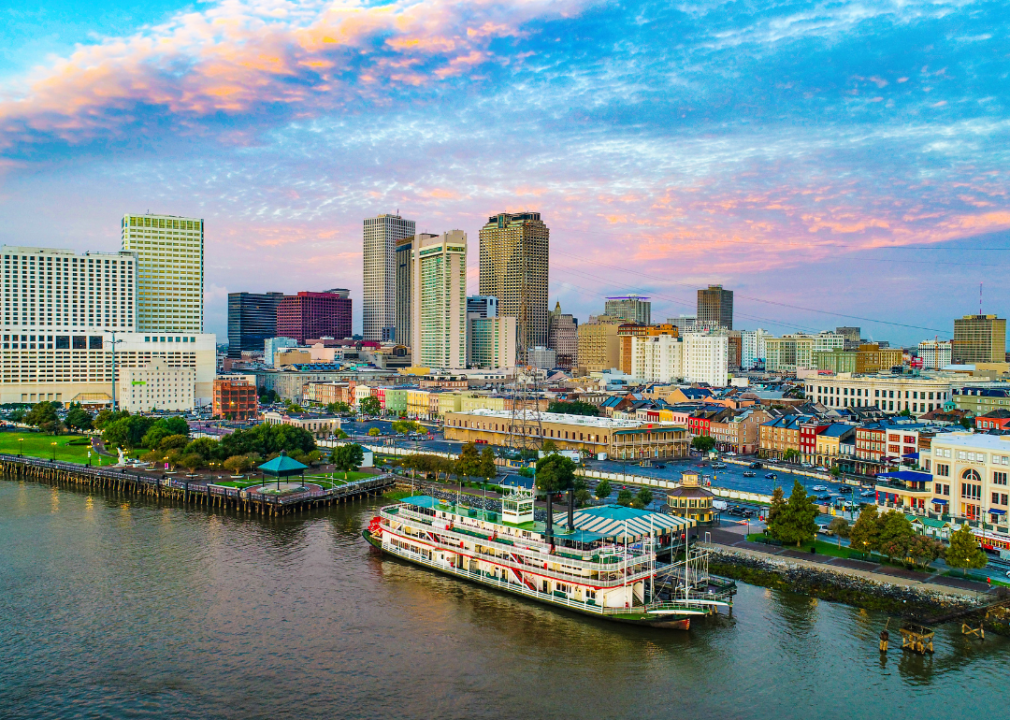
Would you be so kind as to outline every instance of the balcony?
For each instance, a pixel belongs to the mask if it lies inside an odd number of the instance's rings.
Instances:
[[[909,483],[893,480],[885,481],[877,480],[875,483],[875,489],[879,491],[886,492],[896,491],[916,495],[933,495],[932,488],[924,483]]]

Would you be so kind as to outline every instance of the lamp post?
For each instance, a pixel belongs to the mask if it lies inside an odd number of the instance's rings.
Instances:
[[[19,446],[19,457],[23,457],[23,438],[18,438]]]
[[[51,443],[52,451],[52,460],[55,461],[56,455],[56,451],[57,443],[58,442],[54,441]]]

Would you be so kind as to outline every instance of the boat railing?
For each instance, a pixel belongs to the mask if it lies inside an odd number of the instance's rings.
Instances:
[[[413,511],[407,503],[397,506],[397,515],[418,520],[432,527],[441,527],[444,523],[446,531],[452,532],[463,529],[464,534],[472,537],[539,552],[545,556],[560,557],[577,562],[593,564],[618,564],[622,562],[644,562],[650,558],[645,550],[626,549],[620,546],[612,546],[584,551],[568,548],[561,550],[555,545],[555,551],[550,554],[551,544],[519,536],[497,536],[479,529],[460,524],[453,523],[453,530],[447,530],[450,523]],[[393,509],[383,509],[384,513]]]
[[[601,615],[616,614],[645,614],[651,607],[640,606],[630,607],[605,607],[596,605],[594,601],[582,601],[560,596],[553,593],[546,593],[532,589],[522,583],[456,567],[448,566],[428,559],[416,553],[410,553],[411,560],[442,570],[450,570],[453,574],[472,579],[491,585],[509,589],[511,591],[550,602],[558,605],[562,605]],[[401,550],[384,541],[384,548],[397,555]],[[629,582],[633,581],[630,577]]]

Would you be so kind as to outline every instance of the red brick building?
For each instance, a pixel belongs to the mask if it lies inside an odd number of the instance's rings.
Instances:
[[[277,336],[293,338],[301,344],[312,338],[332,337],[338,339],[350,337],[352,333],[351,327],[352,303],[345,290],[333,290],[325,292],[301,292],[293,296],[285,296],[279,303],[277,313]]]
[[[231,377],[225,376],[214,379],[213,392],[212,411],[214,416],[235,420],[247,420],[255,418],[258,412],[258,399],[256,385],[245,377]]]

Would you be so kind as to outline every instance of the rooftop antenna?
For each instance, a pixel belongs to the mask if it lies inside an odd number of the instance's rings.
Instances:
[[[983,283],[984,282],[980,281],[979,305],[979,316],[982,316],[982,299],[983,287]]]

